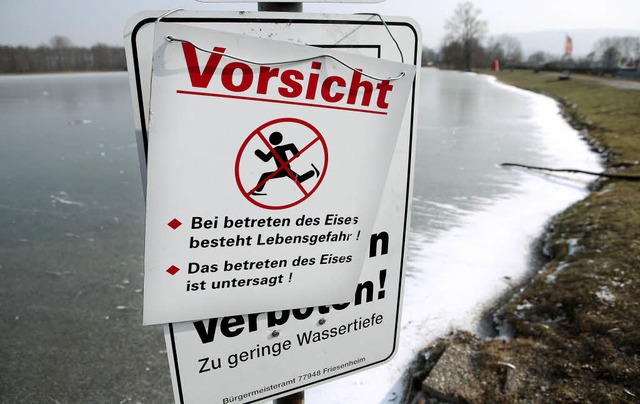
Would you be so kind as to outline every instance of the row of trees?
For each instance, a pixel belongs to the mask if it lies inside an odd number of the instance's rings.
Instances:
[[[111,71],[126,70],[126,61],[124,49],[120,47],[114,47],[102,44],[96,44],[90,48],[74,46],[68,38],[60,36],[54,36],[48,44],[39,46],[35,48],[19,46],[21,47],[0,46],[0,73],[15,73],[81,71]]]
[[[521,44],[517,38],[509,35],[503,35],[487,38],[488,28],[488,23],[480,18],[481,11],[477,9],[469,2],[465,2],[458,5],[452,17],[446,21],[445,27],[447,34],[439,52],[427,49],[423,53],[423,59],[445,67],[463,70],[470,70],[476,67],[490,67],[492,60],[499,60],[502,66],[512,67],[553,68],[570,67],[587,71],[614,71],[621,67],[637,68],[640,57],[640,37],[614,37],[600,39],[594,46],[593,51],[583,58],[575,59],[551,54],[547,52],[539,51],[532,54],[525,60]]]
[[[544,67],[557,70],[563,66],[567,66],[574,70],[598,73],[614,73],[622,69],[637,70],[640,63],[640,37],[607,37],[599,40],[594,44],[593,51],[581,58],[563,60],[558,57],[547,52],[539,51],[532,54],[525,60],[515,64],[516,66],[539,67]]]
[[[640,37],[619,37],[603,38],[596,43],[592,52],[583,58],[567,60],[547,52],[539,51],[532,54],[525,60],[520,42],[517,38],[506,34],[487,38],[488,23],[480,18],[481,11],[475,8],[471,2],[465,2],[458,5],[452,17],[446,21],[445,27],[447,34],[439,52],[427,48],[423,53],[423,61],[449,68],[468,70],[478,67],[489,67],[494,60],[499,60],[503,67],[559,68],[569,66],[574,69],[610,72],[615,71],[620,67],[637,68],[640,63]],[[35,48],[0,46],[0,73],[58,72],[63,71],[116,71],[127,70],[124,48],[98,44],[88,48],[75,46],[67,37],[55,36],[48,43]]]

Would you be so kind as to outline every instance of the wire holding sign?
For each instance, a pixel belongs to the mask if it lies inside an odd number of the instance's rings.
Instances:
[[[241,146],[236,159],[235,169],[236,181],[241,192],[249,202],[265,209],[286,209],[301,203],[312,195],[319,187],[327,171],[328,163],[328,147],[322,134],[311,124],[303,120],[295,118],[280,118],[265,123],[252,132]],[[276,166],[273,171],[272,159]],[[276,181],[281,178],[289,181]]]
[[[225,52],[225,50],[208,50],[199,46],[188,40],[174,37],[170,35],[165,38],[169,42],[179,42],[187,45],[202,52],[208,53],[212,55],[224,56],[231,59],[259,66],[270,66],[291,64],[315,60],[321,58],[329,58],[339,63],[349,69],[371,79],[379,81],[392,81],[401,79],[407,74],[403,71],[398,74],[398,75],[390,77],[378,77],[364,72],[360,69],[354,67],[335,56],[330,54],[323,54],[315,55],[310,57],[279,61],[262,62],[236,56]]]

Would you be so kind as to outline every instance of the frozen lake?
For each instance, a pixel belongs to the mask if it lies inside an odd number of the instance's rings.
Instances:
[[[372,403],[396,401],[402,386],[402,373],[418,351],[430,342],[454,329],[478,332],[483,311],[525,277],[530,268],[531,248],[550,218],[587,194],[586,187],[591,178],[573,175],[548,176],[537,173],[501,168],[500,163],[511,162],[550,167],[587,167],[597,172],[600,168],[599,159],[561,117],[557,104],[549,98],[500,84],[490,77],[465,73],[422,69],[418,143],[407,278],[405,284],[399,351],[391,361],[378,368],[309,390],[305,396],[310,403],[338,403],[353,402]]]
[[[3,275],[0,332],[3,362],[0,366],[0,393],[6,402],[170,402],[173,397],[161,327],[141,327],[144,208],[126,73],[0,77],[0,186],[0,270]],[[479,314],[528,272],[531,246],[552,216],[586,195],[587,178],[575,175],[551,176],[500,167],[503,162],[598,171],[600,162],[561,117],[554,100],[499,84],[486,76],[422,68],[419,124],[411,231],[407,266],[399,353],[385,365],[305,391],[307,403],[376,403],[396,400],[403,370],[418,350],[455,327],[477,332]]]

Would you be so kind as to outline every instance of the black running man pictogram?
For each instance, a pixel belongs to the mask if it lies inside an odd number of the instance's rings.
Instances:
[[[313,169],[308,171],[304,174],[300,175],[293,171],[289,164],[298,157],[300,153],[296,146],[292,143],[281,145],[284,136],[281,133],[276,131],[269,136],[269,151],[266,153],[260,149],[255,150],[255,155],[263,161],[267,162],[273,158],[276,164],[276,170],[263,173],[260,178],[252,195],[267,195],[261,192],[270,179],[287,177],[294,181],[297,185],[315,176],[319,176],[319,172],[315,165],[311,164]],[[290,158],[287,157],[287,153],[291,154]]]

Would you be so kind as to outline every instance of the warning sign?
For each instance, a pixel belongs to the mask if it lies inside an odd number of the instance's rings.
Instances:
[[[317,306],[299,306],[278,311],[262,310],[201,319],[165,325],[165,334],[176,403],[237,403],[260,402],[305,389],[307,398],[314,401],[313,386],[380,365],[392,356],[399,344],[400,312],[402,297],[404,251],[408,238],[414,146],[417,124],[418,83],[415,79],[394,148],[394,153],[387,172],[378,210],[370,234],[361,229],[360,240],[365,240],[366,252],[360,277],[345,300]],[[358,15],[335,15],[252,13],[222,13],[183,11],[162,19],[166,25],[185,24],[231,32],[241,35],[283,40],[341,49],[346,52],[378,58],[405,62],[420,67],[421,42],[419,28],[413,20],[402,18]],[[326,128],[324,120],[288,111],[253,120],[236,132],[239,142],[223,152],[231,155],[231,176],[236,179],[235,168],[239,156],[246,157],[256,171],[247,178],[245,187],[253,186],[262,174],[277,169],[273,159],[264,163],[254,155],[257,148],[267,153],[268,148],[263,139],[240,154],[241,145],[260,127],[280,118],[299,118],[316,128],[327,144],[327,169],[317,188],[317,176],[302,182],[308,192],[315,189],[307,199],[290,208],[270,209],[258,207],[244,196],[237,181],[230,183],[228,194],[238,196],[237,205],[246,204],[264,215],[263,226],[275,225],[277,217],[297,216],[298,211],[321,196],[330,181],[339,150],[334,145],[333,131]],[[132,18],[126,32],[127,53],[143,174],[146,180],[146,149],[152,141],[148,128],[152,44],[157,20],[165,11],[142,13]],[[281,144],[293,143],[300,150],[304,147],[297,137],[288,138],[289,130],[266,126],[264,132],[266,140],[276,130],[284,136]],[[303,176],[312,162],[321,172],[318,155],[312,154],[299,156],[311,158],[299,166],[291,161],[293,171]],[[192,225],[187,219],[162,225],[170,235]],[[271,194],[275,185],[290,186],[294,181],[283,177],[268,181],[263,191]],[[198,222],[205,229],[219,228],[224,216],[217,219],[203,217]],[[352,144],[353,148],[344,154],[360,168],[357,144]],[[249,107],[242,110],[242,121],[254,112]],[[221,115],[209,112],[208,122],[216,121]],[[300,223],[313,223],[314,214],[301,219]],[[201,55],[203,64],[208,55]],[[339,202],[347,200],[338,195]],[[341,127],[339,119],[334,127]]]
[[[144,324],[164,323],[349,301],[360,278],[372,228],[377,214],[415,72],[415,66],[330,50],[160,21],[155,28],[150,90],[144,308]],[[166,225],[178,220],[182,226]]]
[[[252,132],[241,147],[236,160],[236,177],[239,188],[245,197],[257,206],[267,209],[286,209],[296,205],[311,196],[321,183],[327,170],[328,156],[327,144],[320,132],[309,123],[295,118],[281,118],[266,123]],[[256,182],[256,172],[263,171]],[[276,181],[281,178],[285,181]]]

